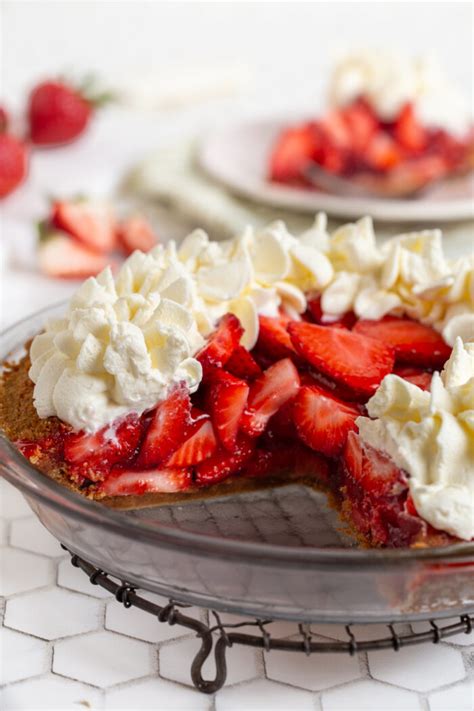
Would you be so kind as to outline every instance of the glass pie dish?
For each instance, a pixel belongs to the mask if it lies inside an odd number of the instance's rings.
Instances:
[[[285,618],[310,622],[376,622],[438,618],[464,614],[474,609],[474,543],[459,543],[441,548],[383,549],[357,548],[322,493],[295,484],[248,493],[131,511],[115,510],[89,500],[63,487],[40,472],[24,458],[6,438],[0,435],[0,471],[5,478],[22,492],[34,512],[49,531],[71,551],[101,569],[141,588],[159,593],[173,599],[215,609],[262,617]],[[13,360],[21,355],[25,343],[43,327],[47,318],[60,316],[66,305],[60,304],[34,314],[8,329],[1,337],[0,361]]]

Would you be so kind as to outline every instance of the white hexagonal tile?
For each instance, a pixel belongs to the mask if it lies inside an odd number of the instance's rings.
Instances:
[[[19,597],[11,599],[7,602],[4,622],[6,626],[27,632],[46,639],[54,639],[97,629],[99,619],[100,603],[93,599],[71,592],[55,588],[56,589],[35,592]]]
[[[138,699],[140,711],[156,711],[160,709],[168,711],[183,711],[188,709],[194,711],[208,711],[211,702],[209,697],[193,689],[184,688],[158,678],[142,680],[136,683],[128,684],[124,687],[107,690],[105,700],[105,708],[111,711],[130,711],[138,707]]]
[[[7,544],[7,538],[8,540],[7,531],[7,521],[3,520],[0,520],[0,546],[3,546]]]
[[[149,644],[139,641],[133,640],[111,632],[102,631],[56,642],[53,664],[53,671],[58,674],[69,677],[100,687],[105,687],[150,675],[156,672],[153,651]]]
[[[190,671],[192,662],[200,647],[200,642],[194,635],[193,637],[165,644],[159,651],[159,663],[160,675],[165,678],[180,682],[188,685],[192,685]],[[226,684],[233,684],[252,679],[258,675],[258,654],[256,650],[237,645],[226,650],[227,666],[228,671]],[[216,676],[212,653],[203,666],[202,674],[205,679],[212,679]]]
[[[358,658],[336,653],[315,654],[307,656],[299,652],[288,652],[272,651],[264,655],[267,677],[299,687],[315,691],[327,688],[353,680],[361,677]]]
[[[465,675],[465,670],[461,654],[458,650],[442,645],[428,644],[423,648],[416,646],[402,648],[397,654],[390,650],[368,652],[369,667],[373,677],[401,687],[423,692],[463,679]]]
[[[0,698],[0,708],[10,711],[23,711],[32,709],[32,701],[34,700],[34,711],[44,710],[49,711],[63,711],[75,709],[89,709],[93,711],[102,707],[101,693],[97,690],[74,681],[52,676],[40,679],[31,679],[4,688]]]
[[[105,628],[132,637],[146,641],[155,643],[171,639],[175,639],[190,633],[193,634],[192,630],[176,625],[170,625],[164,622],[160,622],[149,614],[137,608],[132,607],[128,609],[114,599],[107,603],[105,623]],[[199,619],[199,610],[195,608],[188,608],[183,611],[186,615]],[[152,595],[147,595],[147,599],[152,599]],[[163,605],[164,601],[160,599],[159,604]]]
[[[4,684],[32,677],[44,673],[50,669],[51,651],[48,644],[32,637],[3,627],[0,631],[0,651],[2,649],[0,669],[0,683]]]
[[[351,684],[324,692],[321,697],[322,711],[370,711],[378,710],[389,711],[422,711],[418,697],[415,693],[402,689],[372,681],[364,680],[355,684]]]
[[[31,510],[21,493],[4,479],[0,479],[0,513],[1,517],[8,520],[31,514]]]
[[[11,546],[42,554],[47,556],[56,557],[64,555],[59,543],[40,522],[36,517],[32,516],[24,519],[14,520],[11,525],[10,542]]]
[[[53,582],[53,570],[49,561],[35,555],[18,550],[7,548],[0,549],[0,595],[8,596],[12,594],[32,590],[49,584]]]
[[[474,644],[474,629],[471,633],[467,634],[464,632],[449,637],[443,638],[443,644],[454,644],[464,646],[469,646]],[[414,632],[423,632],[432,629],[429,622],[416,622],[411,625]],[[460,617],[452,618],[440,621],[439,626],[442,627],[447,626],[452,624],[456,624],[460,622]]]
[[[428,702],[430,711],[472,711],[474,708],[474,680],[471,678],[462,683],[441,691],[431,694],[428,698]]]
[[[288,711],[293,709],[299,711],[313,711],[316,707],[312,696],[309,692],[298,689],[293,689],[271,681],[261,679],[242,685],[231,687],[225,687],[216,695],[215,704],[216,711],[241,711],[245,709],[252,711]]]
[[[91,584],[88,576],[81,570],[71,564],[71,559],[68,554],[67,557],[59,562],[58,569],[57,582],[59,586],[69,590],[77,591],[95,598],[110,598],[113,596],[107,590],[98,585]]]

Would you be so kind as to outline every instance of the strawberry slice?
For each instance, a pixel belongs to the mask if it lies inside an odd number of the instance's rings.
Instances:
[[[191,423],[191,406],[189,393],[185,385],[181,384],[175,388],[168,398],[158,406],[148,429],[138,457],[138,464],[145,467],[157,465],[168,459],[180,446],[187,437]]]
[[[288,327],[292,341],[297,351],[307,362],[326,376],[350,390],[357,396],[368,397],[372,394],[385,376],[392,371],[394,362],[394,352],[390,346],[358,333],[339,328],[327,327],[301,322],[291,322]]]
[[[241,430],[251,437],[259,436],[264,430],[269,419],[288,401],[296,395],[300,384],[298,372],[291,360],[287,358],[279,361],[268,368],[260,377],[255,380],[250,389],[248,400],[248,407],[242,416],[241,425]]]
[[[71,279],[84,279],[98,274],[110,263],[106,256],[93,251],[75,242],[63,233],[53,232],[50,236],[40,241],[38,248],[38,262],[40,270],[49,277]]]
[[[364,99],[359,99],[343,109],[342,114],[350,136],[350,143],[353,151],[357,153],[363,154],[368,144],[377,131],[379,124],[378,120],[370,106]]]
[[[343,462],[346,469],[346,475],[360,486],[363,491],[374,494],[379,497],[396,492],[397,484],[406,485],[402,472],[386,455],[370,446],[363,443],[359,435],[354,432],[349,432],[343,454]],[[399,486],[400,490],[404,487]]]
[[[286,129],[279,136],[270,156],[269,179],[278,182],[294,184],[304,184],[304,169],[311,161],[316,159],[320,146],[320,136],[315,124],[308,123],[298,127]]]
[[[260,367],[251,354],[244,346],[238,345],[233,352],[225,367],[228,372],[237,377],[243,379],[252,379],[260,375],[262,371]]]
[[[231,313],[227,313],[220,320],[215,331],[210,336],[207,343],[195,356],[201,363],[205,375],[210,374],[216,368],[221,368],[228,362],[234,351],[238,347],[240,339],[244,330],[241,325],[239,319]]]
[[[211,456],[217,447],[217,443],[212,424],[210,419],[205,415],[201,415],[191,426],[190,435],[172,455],[167,462],[167,466],[172,467],[184,467],[197,464]]]
[[[127,256],[137,250],[144,252],[148,252],[156,245],[158,240],[151,226],[146,219],[138,215],[134,215],[121,222],[117,229],[117,237],[118,243]]]
[[[195,483],[200,486],[208,486],[223,480],[231,475],[241,471],[244,466],[250,459],[254,451],[254,446],[252,442],[245,439],[241,439],[236,444],[234,451],[230,452],[226,450],[219,449],[209,458],[197,465],[195,472]]]
[[[356,430],[355,419],[361,414],[356,406],[343,402],[328,392],[315,386],[302,386],[297,394],[293,407],[294,420],[299,437],[310,448],[327,456],[334,457],[340,454],[345,444],[349,430]]]
[[[101,486],[101,491],[109,496],[142,495],[148,493],[172,493],[188,489],[192,484],[192,469],[181,469],[163,468],[156,470],[115,470],[112,473]]]
[[[64,457],[67,462],[73,465],[84,465],[83,469],[87,469],[87,475],[92,481],[102,477],[104,471],[114,464],[127,462],[135,455],[141,439],[143,429],[141,420],[135,415],[130,415],[124,419],[107,426],[95,433],[80,432],[76,433],[69,433],[64,436]]]
[[[430,389],[432,377],[432,373],[420,368],[412,367],[399,367],[394,368],[394,374],[416,385],[423,390],[429,391]]]
[[[355,314],[351,311],[344,314],[338,318],[334,319],[324,313],[321,307],[321,296],[308,300],[306,316],[319,325],[323,325],[346,328],[350,330],[357,320]]]
[[[417,365],[427,368],[438,368],[442,367],[451,354],[451,347],[446,344],[440,334],[431,327],[409,319],[386,316],[379,321],[363,320],[358,321],[352,332],[373,338],[390,346],[394,349],[397,362]]]
[[[223,371],[216,371],[214,378],[210,386],[208,397],[209,411],[219,438],[224,447],[230,451],[234,451],[240,424],[240,420],[246,406],[249,392],[249,384]]]
[[[364,159],[371,169],[383,172],[388,171],[399,165],[403,158],[402,150],[393,138],[387,133],[379,131],[372,137],[367,146],[364,155]]]
[[[259,315],[259,333],[256,347],[259,352],[269,357],[273,361],[293,356],[296,353],[287,330],[287,326],[291,319],[284,315],[277,317],[270,317]]]
[[[425,129],[417,119],[413,105],[407,102],[400,112],[395,123],[394,130],[394,136],[398,143],[405,149],[413,153],[420,153],[426,148],[428,137]]]
[[[100,253],[111,251],[115,247],[116,239],[115,223],[112,211],[109,205],[101,203],[83,200],[77,201],[58,201],[53,204],[52,209],[51,223],[57,228],[66,232],[91,249]]]

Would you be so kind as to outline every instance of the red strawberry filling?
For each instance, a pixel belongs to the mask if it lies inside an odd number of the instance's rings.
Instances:
[[[473,136],[459,137],[452,135],[441,129],[423,126],[417,117],[413,106],[409,102],[403,106],[394,121],[388,123],[380,119],[369,104],[361,97],[352,103],[340,109],[330,111],[320,119],[284,129],[277,138],[269,159],[268,176],[271,181],[298,186],[309,186],[305,173],[311,163],[316,163],[325,170],[347,178],[370,174],[382,177],[393,174],[414,187],[422,187],[435,179],[457,172],[462,172],[472,167]]]
[[[198,391],[191,396],[184,384],[178,384],[156,408],[139,416],[130,415],[95,433],[74,433],[64,426],[57,437],[43,442],[17,442],[22,452],[34,462],[41,449],[65,464],[71,480],[103,497],[196,491],[231,478],[270,478],[287,473],[331,488],[358,532],[371,544],[381,546],[406,545],[421,541],[432,531],[419,517],[410,498],[406,476],[386,456],[362,444],[357,433],[356,418],[365,412],[364,405],[385,376],[393,372],[422,388],[429,388],[433,368],[449,357],[450,349],[435,330],[410,320],[387,317],[379,321],[357,321],[351,312],[335,323],[326,323],[317,297],[310,304],[304,321],[292,321],[286,316],[260,318],[260,335],[255,349],[250,353],[239,343],[243,330],[236,316],[225,314],[198,354],[205,375]]]

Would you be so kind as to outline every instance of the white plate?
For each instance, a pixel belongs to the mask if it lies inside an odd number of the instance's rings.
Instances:
[[[364,198],[344,197],[317,191],[270,184],[265,177],[271,148],[278,133],[290,121],[268,119],[234,125],[208,135],[201,143],[198,156],[201,167],[212,177],[237,193],[260,203],[312,213],[322,210],[332,215],[352,218],[367,214],[377,219],[393,222],[429,222],[462,220],[474,218],[474,181],[472,175],[436,186],[416,199],[381,199],[368,196]]]

